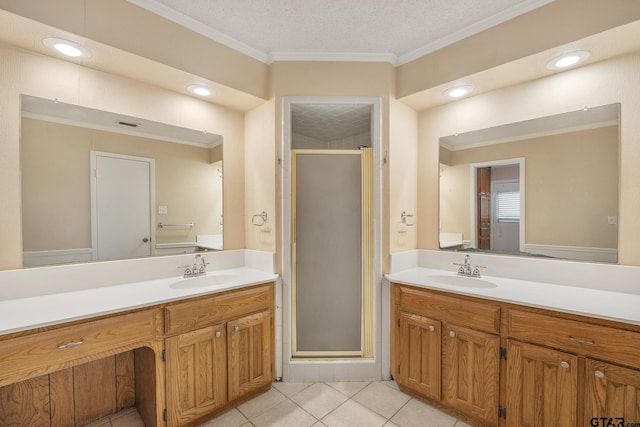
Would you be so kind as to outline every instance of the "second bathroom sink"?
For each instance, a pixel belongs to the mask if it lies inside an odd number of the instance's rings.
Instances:
[[[171,284],[169,287],[176,289],[188,289],[212,287],[225,285],[232,282],[238,278],[234,275],[206,275],[202,276],[193,278],[187,278],[179,280]]]
[[[438,275],[430,275],[425,278],[437,284],[455,286],[465,287],[472,288],[493,288],[498,286],[494,283],[479,278],[460,276]]]

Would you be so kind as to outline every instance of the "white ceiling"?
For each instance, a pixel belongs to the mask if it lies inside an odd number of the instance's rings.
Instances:
[[[291,113],[292,133],[302,135],[322,141],[327,142],[333,141],[367,133],[371,131],[371,117],[372,109],[371,105],[359,104],[295,103],[291,105]]]
[[[284,60],[340,60],[383,61],[400,65],[549,3],[554,0],[127,0],[130,2],[259,60],[266,63]]]

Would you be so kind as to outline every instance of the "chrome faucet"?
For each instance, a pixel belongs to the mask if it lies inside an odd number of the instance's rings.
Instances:
[[[194,258],[193,264],[190,268],[188,265],[185,267],[184,276],[185,278],[201,276],[206,274],[206,265],[209,265],[205,261],[201,254],[197,254]],[[198,266],[199,263],[199,268]]]
[[[464,264],[455,263],[453,264],[459,266],[458,271],[458,275],[463,276],[479,278],[480,276],[480,268],[486,268],[483,266],[476,266],[472,269],[470,260],[470,256],[467,254],[464,259]]]

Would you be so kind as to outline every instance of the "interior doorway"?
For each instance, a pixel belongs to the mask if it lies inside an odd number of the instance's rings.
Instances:
[[[471,190],[471,247],[479,249],[513,253],[524,251],[525,237],[525,165],[524,158],[502,160],[470,164]]]
[[[154,221],[154,191],[155,163],[154,159],[110,153],[91,151],[91,203],[92,251],[94,260],[122,259],[149,256],[153,254],[153,241],[152,225]]]
[[[363,378],[380,379],[380,359],[376,359],[380,314],[378,304],[381,289],[380,238],[380,173],[380,118],[381,99],[377,98],[285,97],[283,101],[283,260],[282,272],[283,294],[283,377],[289,381]],[[358,369],[346,368],[353,363],[358,363]]]

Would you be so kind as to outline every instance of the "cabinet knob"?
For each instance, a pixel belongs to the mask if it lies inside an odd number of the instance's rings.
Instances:
[[[216,331],[215,336],[215,337],[219,337],[221,336],[221,332],[220,331]]]
[[[456,333],[455,335],[455,331],[451,330],[449,333],[450,337],[455,337]]]
[[[431,325],[429,327],[429,331],[433,332],[434,330],[435,332],[435,326]]]
[[[604,378],[605,376],[603,372],[598,370],[595,371],[595,376],[600,379]]]
[[[570,365],[568,362],[564,361],[563,360],[560,364],[561,367],[565,369],[567,369],[571,366]]]
[[[240,328],[239,326],[235,326],[234,329],[235,332],[237,332],[241,329]]]

